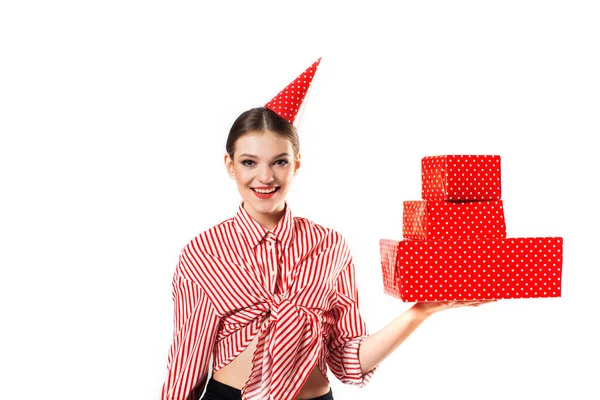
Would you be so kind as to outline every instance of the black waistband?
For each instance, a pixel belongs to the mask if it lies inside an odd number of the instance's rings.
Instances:
[[[235,388],[215,380],[211,377],[207,385],[205,396],[210,399],[215,398],[226,400],[241,400],[241,390]]]
[[[220,399],[227,400],[241,400],[241,390],[235,388],[215,380],[211,377],[207,385],[206,392],[204,397],[212,398],[207,396],[209,394]],[[331,388],[329,392],[321,396],[311,399],[312,400],[334,400]]]

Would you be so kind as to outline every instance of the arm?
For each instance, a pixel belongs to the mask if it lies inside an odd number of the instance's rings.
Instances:
[[[468,306],[478,306],[495,300],[473,301],[427,302],[417,303],[378,332],[368,335],[367,330],[358,310],[358,293],[355,278],[354,266],[350,256],[348,264],[338,277],[337,284],[338,297],[341,301],[335,312],[336,323],[332,329],[332,339],[330,343],[330,355],[328,363],[335,376],[343,382],[357,384],[363,387],[370,379],[379,363],[389,356],[422,322],[435,313],[447,309]]]
[[[377,332],[369,336],[362,342],[360,354],[360,362],[363,371],[367,371],[374,366],[378,364],[386,358],[429,316],[414,306],[395,319],[385,327]]]
[[[362,343],[360,350],[360,363],[363,371],[368,371],[386,358],[424,321],[434,313],[446,309],[464,306],[477,306],[489,301],[466,301],[462,302],[429,302],[417,303],[395,319],[382,329],[366,338]]]
[[[206,382],[210,360],[216,336],[219,320],[213,305],[197,284],[182,277],[177,269],[173,279],[174,318],[173,341],[169,351],[167,366],[167,377],[162,387],[161,400],[170,400],[199,399]]]

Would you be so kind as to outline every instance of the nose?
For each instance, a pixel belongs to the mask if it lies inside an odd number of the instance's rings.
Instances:
[[[263,166],[263,167],[259,169],[257,179],[262,183],[268,184],[268,183],[272,182],[274,178],[274,174],[272,169],[268,166]]]

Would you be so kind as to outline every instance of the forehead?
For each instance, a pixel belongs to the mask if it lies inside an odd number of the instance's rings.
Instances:
[[[289,139],[283,136],[274,133],[270,131],[266,131],[262,132],[250,132],[245,134],[238,139],[235,144],[235,154],[250,154],[259,157],[271,157],[283,153],[293,154],[293,148]]]

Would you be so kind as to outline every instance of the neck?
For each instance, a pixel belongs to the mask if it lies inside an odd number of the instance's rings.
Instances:
[[[273,230],[277,225],[279,221],[285,212],[286,207],[285,203],[279,208],[269,213],[259,213],[252,209],[247,208],[244,202],[243,206],[247,213],[257,222],[263,227],[268,230]]]

